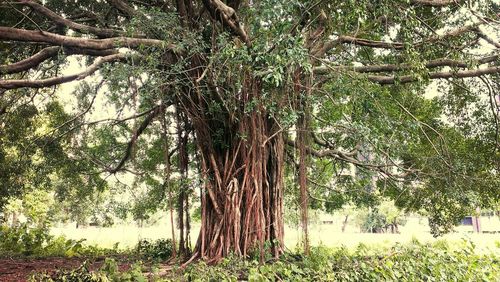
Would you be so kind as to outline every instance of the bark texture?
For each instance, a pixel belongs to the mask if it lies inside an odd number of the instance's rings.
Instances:
[[[202,225],[193,257],[208,258],[209,261],[214,262],[232,253],[241,256],[258,256],[262,262],[267,252],[276,257],[283,253],[283,207],[284,141],[276,124],[268,116],[263,107],[258,106],[254,110],[233,120],[229,116],[223,122],[205,115],[194,107],[187,109],[195,131],[204,186],[201,199],[202,215]],[[247,79],[239,98],[242,109],[261,94],[260,82],[254,79]]]

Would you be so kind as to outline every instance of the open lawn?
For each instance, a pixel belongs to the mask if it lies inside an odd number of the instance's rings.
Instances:
[[[5,257],[0,260],[0,281],[26,281],[35,271],[39,277],[57,277],[76,276],[82,278],[98,275],[108,278],[115,277],[110,281],[129,281],[127,277],[137,276],[149,279],[161,274],[163,281],[186,281],[198,278],[207,282],[207,272],[212,281],[228,280],[227,277],[241,277],[245,279],[253,275],[261,277],[288,277],[292,281],[301,281],[305,278],[315,281],[316,277],[320,277],[325,281],[347,280],[354,281],[364,281],[382,277],[396,280],[405,276],[408,281],[422,281],[432,277],[440,281],[448,281],[450,277],[461,277],[465,281],[475,281],[476,276],[483,277],[483,281],[497,281],[499,273],[498,257],[500,256],[500,233],[472,233],[471,226],[459,226],[456,231],[439,238],[432,237],[425,219],[413,217],[408,219],[405,225],[399,227],[400,234],[380,234],[360,233],[354,222],[349,222],[345,231],[341,233],[342,216],[332,217],[329,224],[312,223],[310,231],[312,245],[328,246],[332,248],[313,248],[310,256],[303,257],[293,252],[300,240],[300,230],[286,226],[285,246],[292,251],[278,262],[258,268],[256,261],[242,261],[235,259],[227,264],[207,267],[203,263],[195,265],[181,273],[171,272],[176,265],[163,261],[159,264],[152,263],[150,253],[129,252],[87,255],[82,252],[75,257],[66,254],[66,241],[62,239],[63,253],[69,257],[53,257],[55,247],[40,250],[32,256],[21,256]],[[164,223],[141,228],[135,225],[118,224],[108,228],[93,227],[77,228],[74,224],[51,229],[52,235],[63,235],[67,238],[79,240],[85,238],[86,244],[113,249],[117,243],[120,250],[134,247],[140,239],[169,239],[171,232],[170,226]],[[483,216],[481,220],[484,231],[500,230],[500,220],[496,217],[487,218]],[[192,240],[194,246],[200,225],[194,224]],[[146,259],[146,263],[141,266],[135,264],[136,260]],[[87,267],[79,267],[84,261],[88,261]],[[56,246],[53,240],[45,246]],[[412,243],[413,240],[433,245]],[[159,223],[169,222],[160,218]],[[338,248],[344,245],[348,251]],[[366,248],[358,247],[362,243]],[[469,266],[464,270],[463,265]]]
[[[348,225],[345,232],[341,232],[340,218],[332,224],[315,224],[310,229],[311,244],[316,245],[322,244],[329,247],[339,247],[343,245],[351,249],[362,243],[367,245],[390,246],[397,242],[404,243],[416,239],[421,242],[433,242],[437,240],[444,240],[450,243],[461,242],[464,238],[474,243],[479,251],[491,251],[500,253],[500,233],[472,233],[472,226],[460,226],[456,228],[456,232],[435,238],[430,234],[426,219],[410,218],[407,223],[399,228],[400,234],[383,234],[361,233],[355,225]],[[170,238],[171,230],[169,224],[155,224],[157,225],[139,228],[135,225],[118,225],[106,228],[96,227],[75,228],[75,224],[52,229],[52,234],[65,236],[72,239],[86,239],[87,244],[110,248],[117,243],[119,248],[131,248],[141,239],[151,239]],[[294,249],[300,240],[300,230],[287,225],[285,236],[285,244],[287,248]],[[483,230],[500,230],[500,220],[496,217],[482,217]],[[193,223],[191,239],[194,246],[198,235],[199,225]],[[166,219],[159,222],[167,222]]]

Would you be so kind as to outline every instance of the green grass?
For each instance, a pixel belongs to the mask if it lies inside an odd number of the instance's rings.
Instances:
[[[400,234],[380,234],[360,233],[357,227],[349,225],[344,234],[340,229],[340,223],[328,224],[315,224],[310,227],[310,236],[312,245],[322,245],[330,247],[346,246],[348,248],[354,248],[360,243],[371,246],[385,247],[390,246],[397,242],[402,243],[407,243],[415,239],[421,242],[432,242],[443,240],[453,243],[466,239],[474,243],[478,251],[485,252],[500,252],[500,238],[500,234],[479,234],[471,233],[472,229],[470,226],[457,228],[458,232],[435,238],[431,235],[425,220],[411,218],[405,226],[400,227]],[[89,227],[76,229],[74,225],[51,229],[51,233],[55,235],[62,235],[74,240],[86,239],[85,243],[105,248],[112,248],[117,241],[120,248],[129,248],[135,246],[140,239],[163,239],[170,238],[171,230],[169,224],[158,224],[154,226],[140,228],[135,225],[119,225],[107,228]],[[300,230],[287,226],[285,232],[285,244],[287,248],[294,249],[300,241]],[[196,242],[199,229],[199,224],[193,224],[191,238],[193,246]],[[167,222],[166,219],[159,222]]]

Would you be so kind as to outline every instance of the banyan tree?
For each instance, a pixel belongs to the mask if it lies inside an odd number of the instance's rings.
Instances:
[[[187,175],[189,162],[196,162],[197,172],[202,182],[199,197],[201,229],[191,257],[215,261],[230,254],[245,256],[257,253],[262,260],[268,253],[276,257],[284,252],[284,197],[287,187],[287,167],[293,168],[299,193],[300,221],[304,231],[304,244],[307,250],[307,211],[312,194],[310,166],[319,159],[327,159],[374,173],[377,177],[373,182],[386,181],[415,183],[429,176],[429,182],[436,181],[422,163],[403,151],[373,145],[377,141],[370,138],[361,142],[362,132],[352,133],[364,119],[343,114],[338,108],[361,99],[365,102],[358,110],[370,115],[370,107],[377,109],[377,99],[383,96],[398,114],[388,112],[387,117],[400,115],[414,122],[423,116],[393,93],[405,93],[406,97],[422,97],[428,85],[437,80],[449,85],[446,91],[458,91],[457,84],[467,88],[470,83],[480,84],[475,89],[498,90],[500,9],[492,1],[428,0],[367,1],[303,0],[292,1],[272,0],[241,1],[237,0],[158,0],[146,1],[124,0],[91,1],[85,0],[14,0],[0,2],[0,115],[8,115],[19,102],[54,98],[52,94],[62,84],[78,81],[97,84],[107,100],[128,99],[135,111],[132,115],[116,120],[114,124],[133,122],[119,159],[95,161],[104,176],[125,171],[142,151],[138,143],[151,125],[162,122],[164,131],[175,130],[177,135],[167,147],[165,173],[168,178],[170,163],[168,149],[176,148],[180,174]],[[451,177],[452,160],[440,144],[435,143],[443,136],[422,121],[416,130],[431,151],[439,155],[438,166]],[[405,146],[405,124],[391,130],[398,132],[401,148]],[[323,118],[331,105],[336,124]],[[84,116],[87,108],[81,107],[80,114],[67,122],[71,122]],[[190,201],[179,201],[180,212]],[[189,234],[185,234],[182,241],[188,241]]]

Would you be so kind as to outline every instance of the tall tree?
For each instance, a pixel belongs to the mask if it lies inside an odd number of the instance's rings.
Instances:
[[[277,257],[283,252],[283,207],[286,150],[297,148],[299,153],[301,203],[307,204],[310,193],[306,154],[314,157],[317,166],[327,157],[336,162],[329,167],[356,166],[369,176],[362,178],[393,184],[388,190],[394,199],[408,191],[416,192],[425,204],[427,199],[439,201],[443,213],[455,205],[461,185],[462,179],[476,179],[483,175],[489,186],[496,177],[489,161],[480,169],[471,168],[470,163],[456,162],[466,149],[489,145],[480,132],[490,132],[491,122],[470,141],[464,141],[462,131],[438,121],[438,116],[418,111],[427,102],[420,96],[431,79],[440,79],[451,83],[450,93],[460,91],[455,85],[470,91],[468,78],[482,77],[486,86],[492,89],[500,71],[498,53],[498,7],[491,1],[424,0],[378,1],[288,1],[274,0],[252,1],[226,0],[127,1],[123,0],[81,1],[47,0],[42,3],[30,0],[2,2],[0,33],[3,77],[0,83],[2,101],[11,101],[7,109],[32,88],[44,89],[92,76],[108,85],[109,100],[125,107],[129,94],[138,95],[140,113],[114,120],[115,124],[124,124],[121,136],[132,131],[121,158],[104,152],[95,164],[103,167],[103,173],[116,173],[127,169],[127,161],[132,153],[139,155],[141,135],[154,132],[154,124],[170,105],[175,105],[192,129],[203,180],[201,199],[201,229],[193,256],[215,261],[231,253],[245,257],[256,250],[263,261],[267,251]],[[73,56],[85,58],[86,68],[74,74],[60,74],[61,67]],[[453,187],[440,198],[432,196],[431,191],[436,186]],[[452,153],[441,139],[448,137],[457,142]],[[307,232],[307,206],[303,206],[303,228]],[[418,129],[397,124],[398,120],[411,121]],[[185,156],[178,155],[182,168],[186,173]],[[336,110],[326,119],[321,119],[329,109]],[[474,105],[484,110],[484,103],[475,100]],[[141,83],[127,83],[132,75]],[[399,181],[413,189],[400,189]],[[126,121],[141,120],[132,127]],[[112,134],[103,127],[99,134]],[[400,143],[384,146],[386,140]],[[496,121],[499,116],[482,115]],[[454,106],[461,102],[447,99]],[[371,126],[374,120],[383,124]],[[499,138],[486,134],[490,140]],[[297,129],[297,142],[293,139]]]

